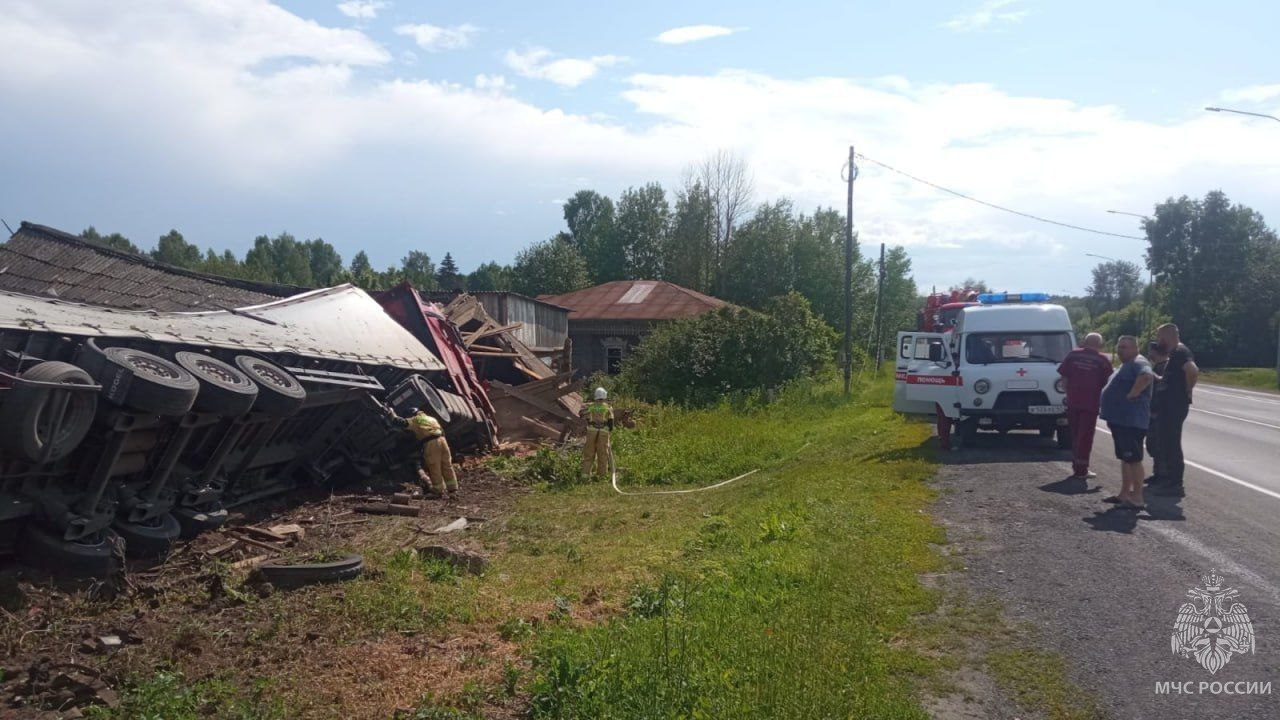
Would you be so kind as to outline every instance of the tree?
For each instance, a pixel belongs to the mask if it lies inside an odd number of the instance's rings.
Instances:
[[[466,277],[466,289],[472,291],[506,291],[512,289],[512,268],[492,261],[482,264]]]
[[[401,261],[401,269],[398,274],[400,279],[409,281],[417,290],[432,290],[436,288],[436,267],[429,255],[422,251],[412,250]],[[395,274],[394,270],[388,271]]]
[[[1119,260],[1099,263],[1092,271],[1092,280],[1086,291],[1090,302],[1089,306],[1091,314],[1096,315],[1126,307],[1137,298],[1142,289],[1141,268],[1135,263]]]
[[[663,262],[663,278],[676,284],[705,293],[713,292],[713,280],[716,270],[714,256],[715,232],[715,210],[706,187],[691,178],[677,196],[676,207],[667,238]]]
[[[816,312],[834,327],[841,327],[843,319],[844,297],[844,248],[845,220],[836,210],[819,208],[812,217],[802,215],[797,219],[791,253],[795,290],[808,299]],[[867,284],[871,278],[871,266],[862,258],[855,234],[854,243],[854,275],[855,313],[867,313],[863,298],[867,291]]]
[[[572,242],[586,262],[591,279],[597,283],[623,279],[626,272],[626,256],[615,229],[615,209],[612,199],[590,190],[580,190],[564,204],[563,212]]]
[[[311,269],[310,252],[306,245],[297,241],[290,233],[284,232],[273,238],[263,235],[255,238],[254,247],[245,254],[244,266],[251,277],[277,283],[302,287],[313,287],[315,283]]]
[[[663,255],[669,228],[671,212],[664,191],[659,183],[650,183],[638,188],[630,188],[623,193],[617,205],[616,232],[625,262],[625,277],[629,279],[658,279],[663,277]]]
[[[957,292],[967,290],[976,291],[980,293],[985,293],[990,292],[990,286],[983,280],[976,279],[972,277],[967,277],[963,282],[957,285],[952,285],[948,290]]]
[[[1222,191],[1212,191],[1199,201],[1184,196],[1159,204],[1144,225],[1148,241],[1147,262],[1167,300],[1166,309],[1196,353],[1198,361],[1207,366],[1230,364],[1264,365],[1274,361],[1276,350],[1274,336],[1275,309],[1280,303],[1280,242],[1259,213],[1245,206],[1231,203]]]
[[[324,287],[335,285],[345,281],[347,277],[341,256],[332,245],[318,238],[304,242],[307,253],[311,275],[315,284]]]
[[[447,252],[439,267],[436,274],[436,280],[439,287],[444,290],[459,290],[463,288],[465,284],[465,279],[459,271],[459,268],[449,252]]]
[[[119,233],[112,233],[106,236],[102,235],[91,225],[81,233],[80,237],[88,242],[112,249],[137,255],[141,255],[142,251],[124,236]]]
[[[891,359],[896,333],[900,329],[915,328],[919,306],[916,284],[911,274],[911,261],[905,249],[899,245],[887,249],[885,257],[885,271],[881,310],[882,321],[881,328],[882,351]]]
[[[795,226],[790,201],[783,199],[760,207],[754,216],[739,229],[724,253],[724,280],[722,284],[722,297],[736,303],[759,309],[770,298],[788,293],[793,287],[793,266],[791,252]]]
[[[714,291],[721,294],[726,280],[722,262],[737,225],[746,214],[754,192],[754,181],[745,160],[731,151],[722,149],[710,155],[687,173],[706,189],[712,205],[715,231],[713,245]]]
[[[587,269],[587,264],[577,246],[568,235],[562,233],[545,241],[536,243],[518,252],[512,272],[512,290],[531,296],[543,294],[560,294],[580,289],[591,284]]]
[[[184,237],[176,230],[171,230],[158,239],[156,247],[149,253],[153,260],[175,266],[190,269],[200,269],[203,259],[200,249],[196,246],[185,241]]]

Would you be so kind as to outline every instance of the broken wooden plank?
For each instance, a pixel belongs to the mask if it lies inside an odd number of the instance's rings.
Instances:
[[[524,392],[521,388],[513,386],[495,380],[490,382],[491,387],[496,388],[509,396],[526,403],[555,417],[566,420],[573,421],[577,419],[561,406],[555,403],[547,401],[533,394]]]
[[[523,328],[524,324],[521,322],[517,322],[508,325],[486,329],[473,333],[471,337],[471,342],[495,335],[509,333]]]
[[[468,353],[473,356],[486,357],[496,357],[519,358],[522,356],[518,353],[512,352],[497,352],[481,350],[476,350],[473,348],[468,350]]]
[[[237,532],[250,535],[261,540],[273,542],[287,542],[290,538],[272,531],[254,526],[246,526],[235,528]]]
[[[554,428],[548,424],[527,416],[521,416],[521,420],[534,427],[543,430],[550,437],[558,438],[564,434],[564,430]]]
[[[394,515],[415,517],[419,515],[421,509],[416,506],[388,503],[374,503],[367,505],[354,507],[354,510],[359,513],[382,515]]]
[[[222,555],[240,544],[239,539],[234,539],[228,542],[206,550],[203,552],[207,555],[216,557]]]
[[[305,530],[300,525],[293,523],[274,525],[267,530],[272,533],[285,538],[287,540],[302,540],[305,536]]]
[[[235,562],[230,565],[231,568],[236,569],[255,566],[264,562],[271,558],[269,555],[259,555],[243,559]]]
[[[241,533],[232,532],[231,535],[240,541],[258,548],[268,550],[275,553],[279,553],[285,551],[282,546],[262,541]]]

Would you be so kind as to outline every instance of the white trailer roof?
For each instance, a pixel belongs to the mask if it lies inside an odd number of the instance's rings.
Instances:
[[[349,284],[309,292],[263,304],[228,310],[189,312],[140,311],[109,308],[0,291],[0,329],[43,331],[86,337],[141,338],[157,342],[200,345],[265,353],[292,353],[302,357],[392,366],[417,371],[444,370],[442,362],[390,316],[367,293]]]

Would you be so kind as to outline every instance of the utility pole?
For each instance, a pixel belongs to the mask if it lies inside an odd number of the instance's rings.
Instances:
[[[885,277],[885,245],[882,241],[880,248],[879,270],[878,274],[876,307],[874,325],[874,349],[876,361],[876,370],[878,375],[881,368],[882,354],[882,339],[881,335],[883,320],[883,293]]]
[[[854,146],[850,145],[849,150],[847,187],[847,203],[846,232],[844,252],[844,293],[843,344],[842,348],[843,358],[843,388],[845,397],[849,396],[851,388],[852,340],[852,315],[853,311],[852,294],[853,270],[853,192],[856,175],[855,154]]]

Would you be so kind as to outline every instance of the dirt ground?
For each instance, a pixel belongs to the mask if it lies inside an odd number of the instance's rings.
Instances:
[[[116,705],[126,681],[152,677],[160,667],[181,672],[184,683],[217,678],[243,690],[264,679],[261,690],[287,699],[290,710],[311,717],[388,717],[420,704],[425,694],[451,698],[468,689],[501,687],[519,661],[516,645],[501,638],[491,623],[466,623],[450,615],[425,624],[412,617],[394,627],[371,627],[340,610],[358,606],[344,595],[360,584],[336,583],[283,591],[251,581],[254,558],[296,560],[356,552],[384,559],[399,549],[436,545],[488,555],[501,550],[496,539],[522,489],[472,461],[459,466],[463,496],[457,502],[403,497],[409,487],[346,488],[335,493],[283,498],[234,513],[225,528],[179,544],[161,565],[130,563],[118,593],[99,585],[69,587],[0,557],[0,645],[4,655],[0,692],[0,717],[76,717],[87,704]],[[245,540],[244,527],[269,528],[294,523],[306,533],[275,550]],[[472,701],[486,717],[514,716],[518,699],[491,692]],[[421,508],[419,517],[365,514],[356,509],[372,502],[410,504]],[[464,516],[469,522],[464,530],[435,535],[433,531]],[[378,577],[382,570],[366,566],[365,577]]]

